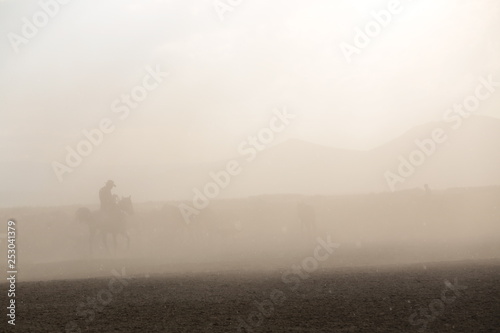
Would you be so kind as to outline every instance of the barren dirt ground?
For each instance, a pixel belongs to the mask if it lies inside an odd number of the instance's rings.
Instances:
[[[15,329],[6,323],[6,316],[2,320],[2,332],[246,332],[417,332],[465,332],[500,332],[500,263],[496,261],[484,261],[480,263],[468,262],[388,267],[352,268],[319,270],[310,276],[283,281],[283,271],[252,273],[233,272],[201,274],[159,275],[119,278],[120,272],[107,278],[37,282],[20,282],[17,286],[17,312]],[[2,296],[6,291],[6,284],[1,284]],[[440,300],[443,295],[446,302]]]

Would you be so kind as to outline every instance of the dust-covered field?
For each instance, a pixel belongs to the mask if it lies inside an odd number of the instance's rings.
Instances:
[[[499,332],[500,325],[500,261],[440,263],[356,268],[320,268],[310,274],[302,271],[302,276],[290,274],[287,270],[246,271],[242,269],[221,273],[183,268],[183,273],[128,275],[123,261],[101,261],[102,269],[111,271],[108,277],[77,280],[22,282],[17,285],[16,327],[6,327],[5,317],[2,324],[7,332],[452,332]],[[3,283],[2,295],[6,287]]]
[[[499,188],[477,188],[434,192],[431,198],[419,190],[386,194],[323,197],[275,196],[216,201],[190,224],[185,223],[174,203],[138,203],[126,224],[131,246],[120,236],[115,247],[110,236],[91,238],[88,225],[74,218],[79,206],[7,208],[0,211],[2,219],[16,219],[16,242],[15,327],[8,325],[7,284],[0,284],[2,299],[2,332],[337,332],[500,332],[500,260]],[[314,218],[300,218],[296,202],[306,202],[314,213]]]

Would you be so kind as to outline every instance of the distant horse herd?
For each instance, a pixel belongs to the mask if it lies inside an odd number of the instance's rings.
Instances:
[[[79,208],[76,212],[75,217],[77,222],[84,224],[88,227],[88,249],[91,254],[103,246],[106,252],[110,252],[109,239],[111,236],[113,254],[117,252],[117,238],[120,237],[126,241],[126,248],[130,249],[131,244],[128,228],[128,222],[134,213],[134,209],[130,196],[118,199],[117,206],[119,209],[111,211],[91,210],[86,207]],[[167,203],[161,208],[160,213],[163,220],[173,222],[177,229],[175,231],[177,234],[186,236],[194,240],[198,240],[208,234],[228,237],[241,231],[241,224],[238,220],[226,227],[221,227],[219,222],[221,217],[216,210],[210,208],[206,209],[189,225],[181,221],[182,217],[178,208],[175,204]],[[300,230],[306,239],[313,239],[316,234],[316,214],[314,208],[309,204],[303,201],[296,202],[296,215],[300,224]]]
[[[164,238],[168,233],[181,242],[185,240],[197,241],[210,238],[220,240],[230,239],[242,231],[243,227],[241,220],[245,218],[241,212],[229,216],[212,207],[205,208],[190,222],[186,224],[176,203],[166,203],[160,208],[148,213],[144,212],[136,219],[145,222],[151,221],[157,226],[152,228],[155,237]],[[113,252],[117,253],[117,237],[123,238],[126,243],[126,248],[130,250],[131,242],[128,226],[128,222],[134,214],[134,209],[130,196],[121,198],[116,200],[116,209],[110,211],[94,210],[84,207],[76,210],[76,220],[88,227],[88,240],[89,252],[92,253],[104,246],[105,252],[110,252],[109,239],[111,237]],[[306,241],[313,241],[318,234],[316,210],[311,203],[302,198],[289,201],[290,207],[289,213],[296,216],[295,220],[298,224],[297,228],[302,239]],[[442,209],[443,202],[433,195],[427,184],[424,188],[424,194],[417,194],[414,198],[423,206],[421,210],[430,213],[436,213]],[[265,201],[258,199],[254,208],[245,213],[252,216],[248,220],[270,215],[261,211],[262,207],[266,207]],[[421,220],[428,220],[428,216],[424,214]]]

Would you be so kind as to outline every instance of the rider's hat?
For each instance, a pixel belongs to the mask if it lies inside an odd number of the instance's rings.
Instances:
[[[110,186],[115,187],[116,186],[114,182],[112,180],[108,180],[106,183],[106,185],[112,185]]]

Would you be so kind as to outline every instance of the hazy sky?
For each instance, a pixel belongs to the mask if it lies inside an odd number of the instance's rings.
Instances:
[[[363,28],[372,18],[369,13],[387,8],[390,1],[354,0],[334,1],[262,0],[242,1],[220,19],[212,0],[134,0],[88,1],[74,0],[60,7],[56,14],[15,52],[7,34],[12,33],[22,36],[23,18],[30,19],[42,9],[37,1],[0,0],[0,113],[0,157],[7,169],[1,180],[11,185],[24,176],[33,186],[58,185],[49,164],[55,160],[64,161],[66,145],[74,146],[83,138],[80,131],[97,127],[102,118],[110,117],[117,127],[85,161],[96,159],[96,163],[150,163],[179,164],[215,160],[236,154],[236,148],[241,141],[267,124],[274,108],[285,106],[299,117],[277,139],[297,138],[330,146],[353,149],[370,149],[396,137],[416,125],[440,119],[447,108],[473,92],[480,77],[492,74],[500,80],[500,2],[496,0],[436,0],[401,1],[402,11],[348,64],[339,46],[341,42],[353,43],[356,27]],[[111,103],[143,81],[148,66],[152,68],[158,66],[170,75],[124,120],[112,111]],[[478,113],[499,117],[500,93],[483,103]],[[19,162],[40,163],[45,167],[36,175],[23,175],[23,170],[7,168]]]

